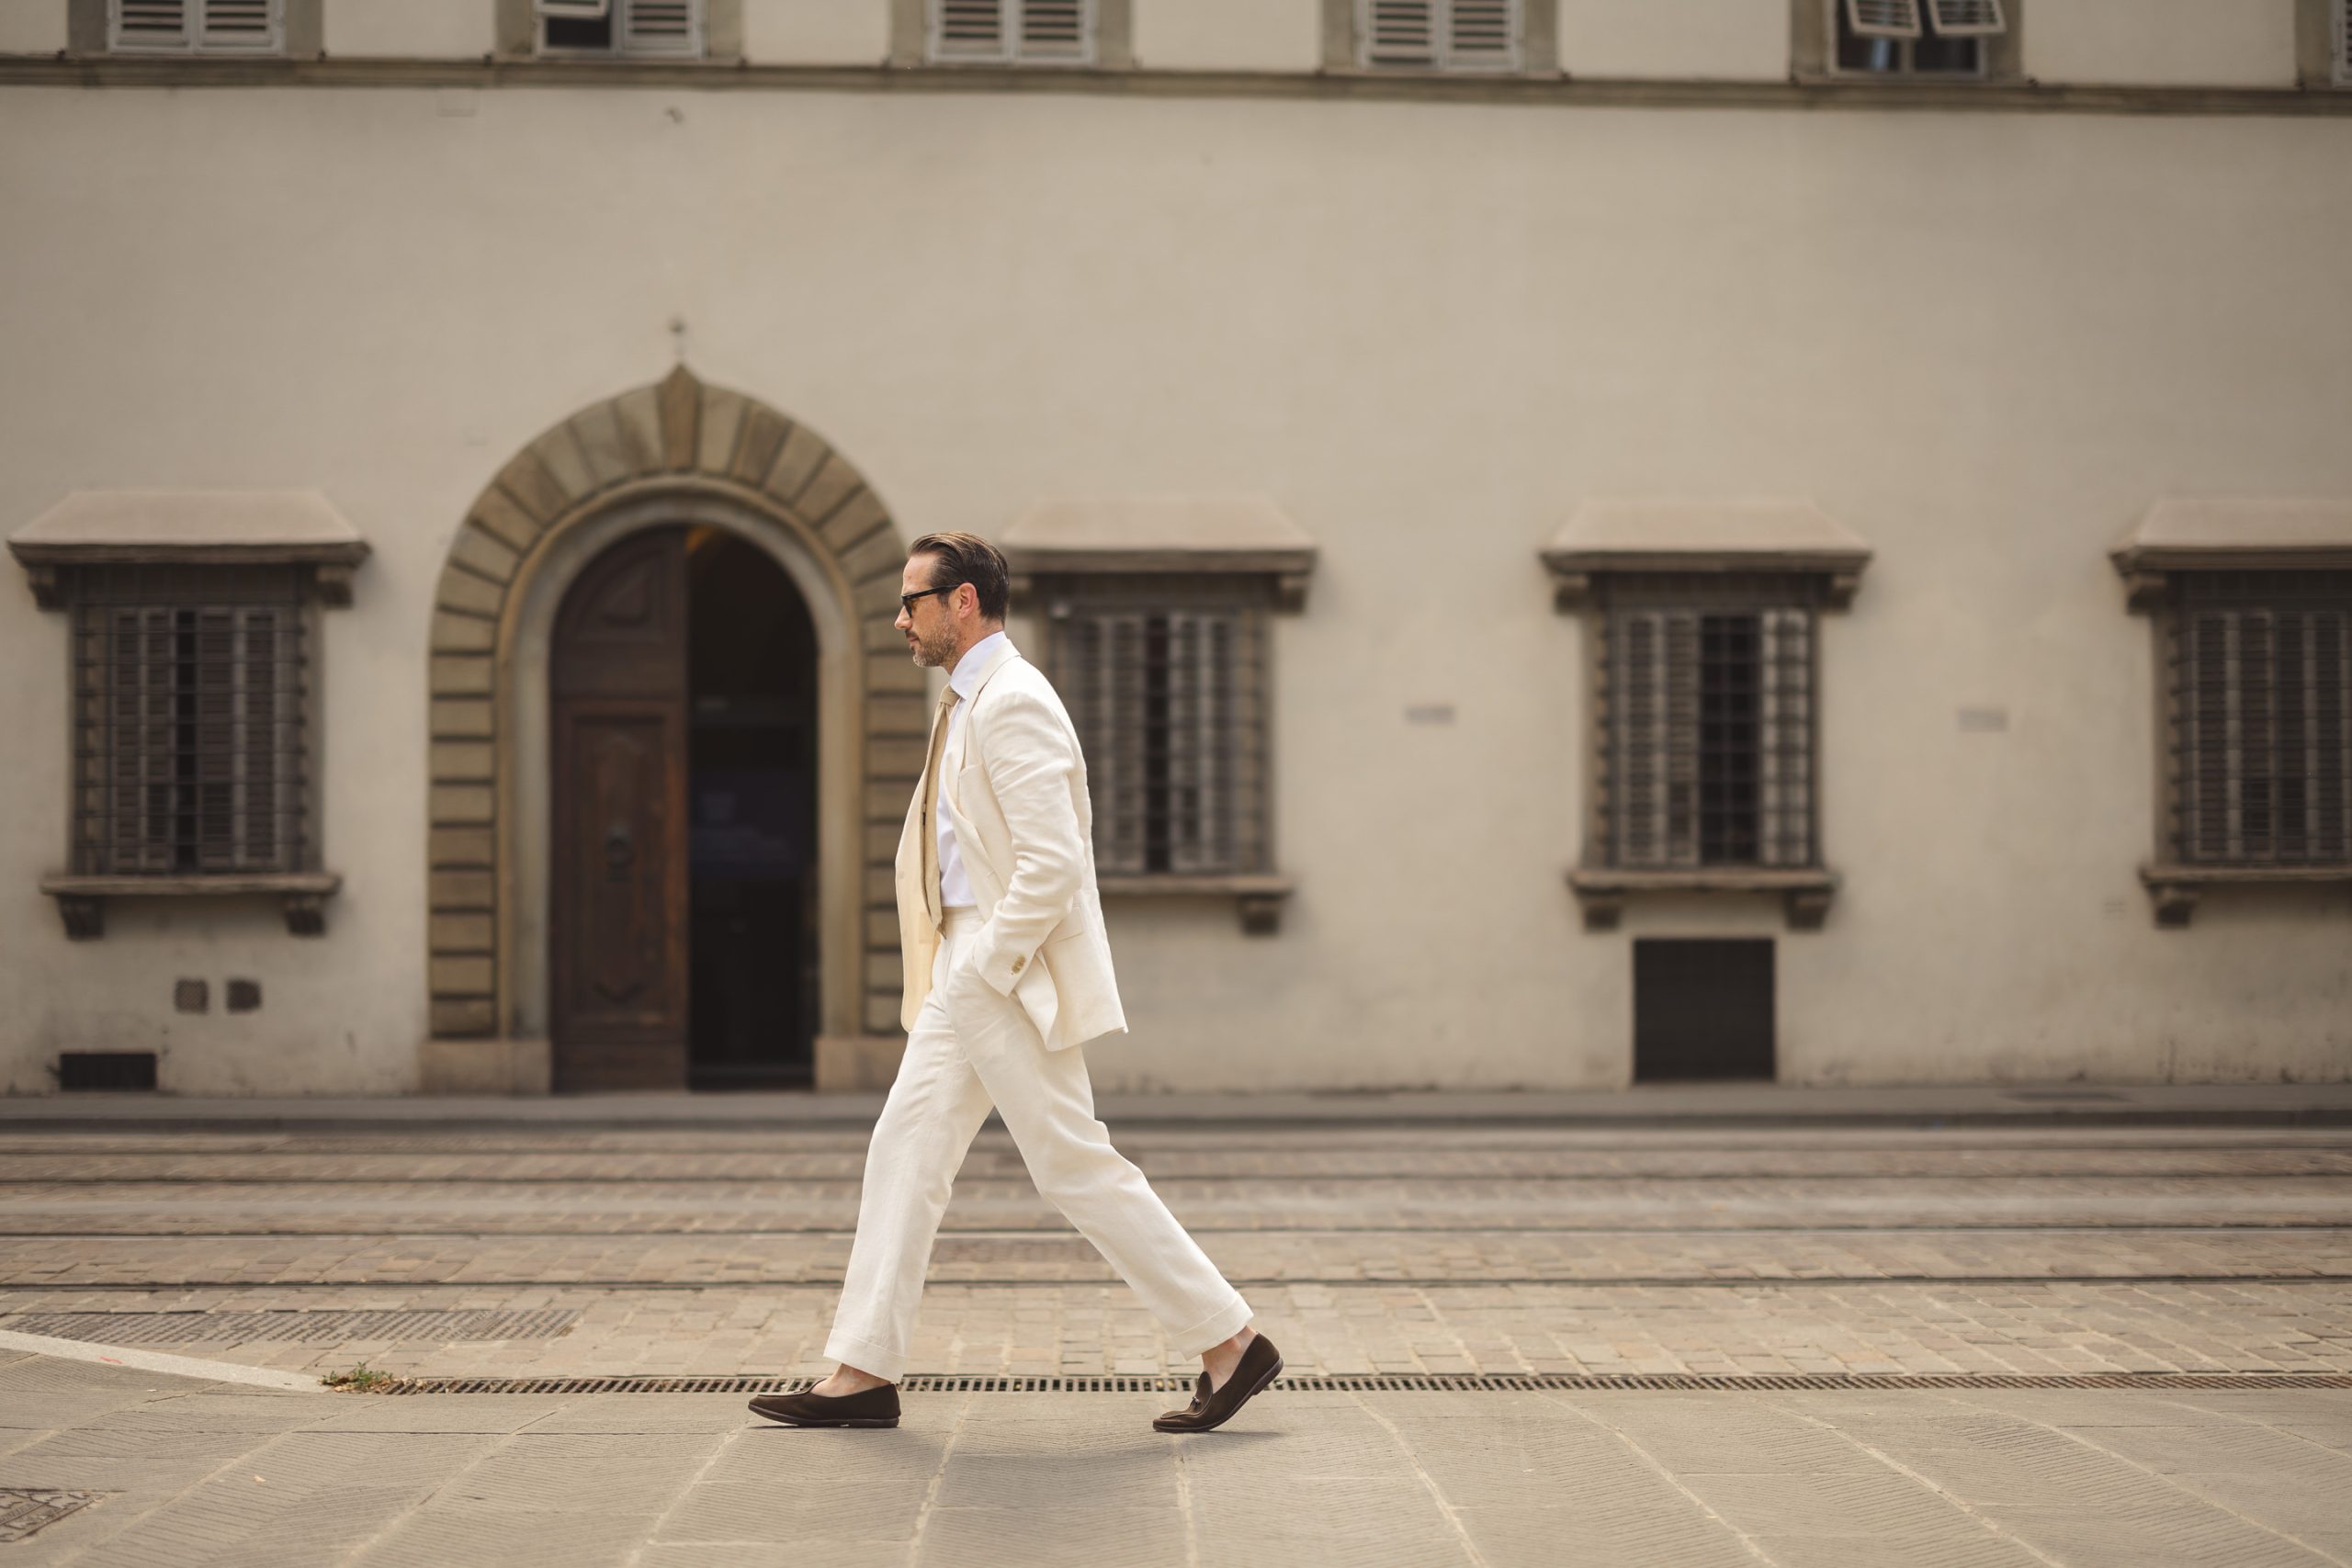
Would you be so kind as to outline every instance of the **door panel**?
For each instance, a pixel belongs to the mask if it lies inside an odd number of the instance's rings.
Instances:
[[[554,777],[552,1021],[556,1088],[569,1091],[684,1088],[690,1017],[686,781],[686,641],[683,534],[664,528],[632,537],[597,559],[568,593],[559,618],[551,663]]]

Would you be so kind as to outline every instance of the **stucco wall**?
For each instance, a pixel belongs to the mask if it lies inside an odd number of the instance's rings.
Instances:
[[[2045,82],[2292,86],[2297,79],[2294,0],[2064,0],[2059,5],[2041,0],[2031,8],[2023,33],[2026,71]]]
[[[67,11],[62,0],[17,0],[0,6],[0,53],[53,54],[68,46]]]
[[[1137,64],[1148,68],[1313,71],[1321,63],[1322,0],[1132,0],[1135,49]]]
[[[389,6],[382,0],[324,0],[321,23],[324,46],[331,55],[480,59],[492,51],[494,9],[488,0],[401,0]]]
[[[2352,223],[2352,120],[1637,110],[1046,96],[482,91],[472,117],[444,117],[434,91],[15,89],[0,94],[0,176],[15,218],[0,248],[0,528],[91,486],[317,487],[375,544],[352,607],[324,615],[326,859],[347,878],[320,940],[288,938],[271,909],[111,908],[104,941],[71,944],[35,880],[64,858],[64,619],[0,592],[0,1059],[10,1089],[38,1092],[59,1048],[165,1046],[164,1083],[186,1091],[401,1089],[424,1030],[425,644],[434,577],[464,507],[511,454],[553,420],[666,370],[678,317],[696,371],[815,424],[868,477],[906,530],[998,529],[1043,495],[1181,491],[1272,495],[1324,548],[1304,615],[1277,622],[1277,838],[1298,889],[1274,938],[1243,938],[1230,905],[1111,908],[1134,1038],[1090,1053],[1102,1088],[1621,1083],[1630,1068],[1630,940],[1668,931],[1776,937],[1781,1074],[1794,1082],[2343,1076],[2352,1065],[2352,915],[2342,889],[2210,893],[2188,931],[2155,930],[2134,869],[2152,850],[2151,649],[2102,551],[2158,494],[2352,494],[2352,321],[2337,307]],[[1846,883],[1821,932],[1788,933],[1772,902],[1634,903],[1616,933],[1586,933],[1560,875],[1579,851],[1579,628],[1555,612],[1535,552],[1582,497],[1810,495],[1877,550],[1852,610],[1822,626],[1822,843]],[[169,1008],[179,976],[262,980],[260,1013],[186,1019]],[[1959,705],[2006,706],[2006,732],[1961,732]],[[1407,726],[1403,708],[1453,703],[1453,727]]]
[[[742,19],[744,58],[759,63],[831,64],[879,64],[889,54],[889,0],[744,0]]]
[[[1560,65],[1575,76],[1656,78],[1687,77],[1767,80],[1785,80],[1790,67],[1790,9],[1787,0],[1648,0],[1647,4],[1628,5],[1620,0],[1559,0]]]

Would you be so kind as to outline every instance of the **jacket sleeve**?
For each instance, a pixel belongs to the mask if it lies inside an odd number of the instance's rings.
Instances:
[[[976,972],[1000,995],[1009,995],[1044,941],[1074,908],[1082,886],[1085,852],[1072,792],[1079,764],[1075,741],[1050,705],[1030,692],[1006,690],[990,704],[984,725],[975,712],[975,736],[989,786],[1010,831],[1014,863],[1006,888],[974,948]]]

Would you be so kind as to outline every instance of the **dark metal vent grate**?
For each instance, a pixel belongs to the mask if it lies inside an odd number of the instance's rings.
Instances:
[[[22,1541],[41,1529],[109,1495],[100,1492],[9,1487],[0,1489],[0,1545]]]
[[[2352,1373],[2206,1373],[2154,1372],[2073,1374],[1806,1374],[1764,1375],[1522,1373],[1294,1374],[1277,1381],[1274,1390],[1305,1393],[1612,1391],[1753,1393],[1758,1392],[2042,1389],[2194,1390],[2352,1389]],[[497,1394],[741,1393],[807,1391],[816,1379],[730,1375],[511,1378],[407,1378],[375,1390],[387,1394],[493,1393]],[[910,1374],[899,1384],[907,1393],[1187,1393],[1194,1384],[1190,1375]]]
[[[152,1091],[157,1088],[157,1056],[155,1053],[68,1053],[60,1054],[58,1071],[60,1088],[64,1092]]]

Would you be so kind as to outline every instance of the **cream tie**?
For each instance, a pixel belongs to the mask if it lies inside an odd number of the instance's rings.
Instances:
[[[935,929],[942,921],[941,870],[938,860],[937,834],[934,824],[944,750],[949,725],[949,712],[961,697],[952,685],[944,691],[935,714],[922,791],[921,837],[927,915]]]

